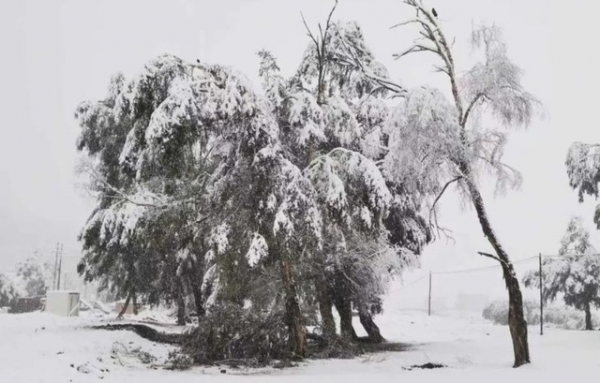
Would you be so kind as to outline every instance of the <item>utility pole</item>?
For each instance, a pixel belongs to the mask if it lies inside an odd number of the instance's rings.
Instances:
[[[57,290],[60,290],[61,275],[62,269],[62,250],[63,248],[61,243],[58,254],[59,259],[58,268],[57,286]]]
[[[542,256],[541,253],[539,253],[539,275],[540,297],[540,335],[543,335],[543,326],[544,322],[543,315],[543,304],[544,306],[543,297],[543,287],[542,283],[543,279]]]
[[[432,283],[432,274],[430,271],[429,276],[429,287],[428,304],[428,316],[431,316],[431,301]]]
[[[57,283],[58,264],[59,250],[59,244],[58,242],[56,246],[55,259],[54,269],[53,278],[53,288],[57,290]]]

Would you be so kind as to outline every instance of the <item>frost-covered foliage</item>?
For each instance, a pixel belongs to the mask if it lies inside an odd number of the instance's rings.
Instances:
[[[272,274],[281,267],[282,256],[294,263],[301,257],[309,257],[321,244],[321,222],[312,185],[299,169],[286,158],[279,142],[279,129],[267,101],[255,94],[245,76],[223,66],[190,64],[166,54],[150,62],[143,73],[129,82],[118,76],[112,83],[106,99],[95,103],[83,103],[76,112],[83,130],[78,145],[87,157],[82,168],[90,177],[89,189],[97,195],[98,205],[81,234],[85,255],[79,269],[88,280],[101,279],[104,287],[114,287],[135,302],[137,296],[155,303],[161,300],[176,301],[181,308],[185,291],[193,293],[199,315],[209,306],[244,302],[253,296],[248,283],[266,268]],[[291,286],[286,293],[288,299],[298,299]],[[270,294],[269,305],[276,301],[278,294]],[[286,272],[284,279],[293,277]],[[264,309],[253,304],[255,310]]]
[[[420,201],[404,184],[387,177],[378,164],[386,152],[385,144],[388,137],[383,129],[388,115],[389,77],[385,68],[377,61],[365,43],[361,28],[355,23],[332,22],[330,17],[320,34],[316,36],[309,31],[311,40],[297,72],[288,80],[282,75],[275,59],[269,52],[260,51],[263,85],[279,124],[281,141],[290,161],[303,169],[303,174],[311,183],[321,217],[323,245],[316,260],[320,270],[309,266],[321,298],[319,305],[322,317],[330,304],[326,295],[349,308],[349,302],[365,314],[379,304],[380,297],[385,291],[390,278],[416,263],[421,249],[430,239],[429,228],[419,213]]]
[[[395,55],[396,59],[415,53],[430,53],[435,60],[434,68],[447,78],[450,91],[449,96],[441,90],[424,87],[412,89],[399,88],[394,91],[402,101],[391,109],[382,131],[388,136],[387,149],[382,160],[382,166],[390,179],[405,186],[410,194],[422,197],[429,206],[429,224],[440,229],[437,218],[437,203],[449,187],[455,186],[463,200],[475,208],[483,233],[496,254],[491,256],[501,264],[511,307],[510,325],[516,367],[530,362],[527,335],[527,324],[524,316],[520,286],[509,257],[500,243],[491,225],[479,187],[481,176],[490,175],[496,180],[496,193],[520,186],[521,176],[517,171],[501,161],[507,138],[508,128],[529,126],[538,107],[538,101],[523,89],[521,71],[508,57],[506,48],[497,27],[485,27],[474,29],[472,36],[472,47],[484,57],[470,69],[457,69],[454,57],[453,44],[443,31],[442,21],[434,10],[425,5],[423,0],[403,0],[416,16],[396,26],[416,25],[419,33],[409,48]]]
[[[561,295],[566,305],[585,311],[587,317],[590,318],[591,306],[600,307],[600,256],[590,242],[589,233],[584,229],[580,218],[573,218],[570,222],[562,240],[558,258],[550,258],[544,259],[542,266],[543,273],[542,278],[542,290],[544,299],[552,301]],[[525,285],[539,288],[539,272],[529,272],[524,279]],[[592,322],[588,322],[589,328]]]
[[[499,325],[508,325],[509,313],[509,305],[504,299],[499,301],[495,301],[487,305],[483,310],[482,314],[483,318]],[[540,324],[540,317],[539,315],[540,311],[539,302],[529,300],[523,301],[523,305],[526,321],[530,325]]]
[[[475,28],[472,34],[472,45],[474,49],[483,53],[483,60],[464,72],[455,68],[452,49],[436,20],[423,6],[420,1],[404,1],[417,10],[417,18],[399,25],[416,24],[421,27],[423,38],[417,39],[412,47],[397,55],[398,58],[417,52],[433,53],[441,64],[435,68],[449,77],[452,97],[448,98],[443,91],[426,87],[404,90],[402,94],[402,102],[392,109],[383,131],[389,135],[388,152],[384,160],[384,167],[389,175],[401,182],[405,182],[412,191],[435,197],[441,195],[449,184],[455,183],[466,198],[470,201],[469,184],[476,185],[479,177],[487,173],[496,179],[496,192],[502,193],[521,184],[520,173],[502,162],[503,151],[507,141],[507,128],[528,126],[537,111],[539,102],[530,94],[523,89],[521,69],[509,59],[500,31],[496,26]],[[490,118],[497,120],[501,125],[489,123]],[[487,117],[485,124],[480,116]]]
[[[25,262],[19,263],[17,266],[17,283],[24,296],[31,297],[44,296],[46,292],[51,287],[52,278],[53,274],[51,265],[43,260],[39,254],[27,258]]]
[[[16,302],[16,300],[20,295],[13,281],[7,276],[1,273],[0,274],[0,307],[12,307]]]
[[[568,307],[550,306],[544,308],[544,324],[548,326],[553,326],[569,330],[583,330],[586,328],[585,317],[582,312]],[[496,324],[503,325],[508,325],[508,303],[505,301],[495,301],[486,306],[482,313],[483,318]],[[540,309],[539,302],[530,300],[523,301],[527,323],[530,325],[539,325],[540,321]],[[592,323],[597,325],[600,324],[600,316],[596,313],[592,313]]]
[[[570,186],[578,192],[579,201],[583,203],[584,195],[589,195],[597,199],[599,190],[598,185],[600,181],[600,145],[596,144],[587,144],[579,142],[575,142],[570,146],[567,156],[566,163]],[[594,217],[594,221],[599,229],[600,227],[600,205],[597,205]]]
[[[205,311],[217,321],[196,333],[196,340],[215,344],[214,354],[194,357],[201,359],[277,356],[284,342],[290,355],[305,355],[305,326],[316,321],[317,299],[325,289],[334,301],[343,301],[345,319],[352,304],[361,312],[361,320],[381,310],[380,300],[393,276],[418,263],[418,254],[430,239],[429,228],[420,213],[420,196],[383,172],[378,163],[385,156],[388,74],[366,46],[358,24],[329,22],[324,33],[308,47],[297,72],[286,80],[271,53],[262,51],[260,70],[266,97],[258,95],[244,76],[221,65],[191,64],[168,54],[149,62],[143,72],[129,81],[116,75],[104,101],[82,103],[76,112],[82,129],[78,146],[85,156],[82,168],[89,176],[89,189],[97,195],[97,206],[81,234],[85,256],[79,268],[88,280],[101,279],[105,287],[116,286],[123,297],[140,297],[152,303],[175,300],[181,308],[184,295],[193,295],[199,316]],[[262,334],[239,334],[241,324],[230,322],[235,317],[268,327],[273,315],[282,316],[280,340],[266,339]],[[337,288],[351,280],[353,287]]]

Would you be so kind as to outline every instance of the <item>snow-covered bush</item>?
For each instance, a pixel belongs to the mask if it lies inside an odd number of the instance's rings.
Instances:
[[[550,306],[544,308],[544,323],[548,325],[570,330],[583,330],[586,328],[585,315],[580,311],[564,306],[562,307]],[[508,325],[508,303],[505,301],[494,301],[484,308],[482,315],[484,319],[488,320],[495,324],[504,325]],[[540,325],[540,309],[539,302],[530,300],[523,301],[526,318],[528,325]],[[594,312],[592,315],[592,322],[596,325],[600,325],[600,316]]]
[[[503,300],[498,300],[487,305],[484,309],[482,314],[484,319],[488,320],[496,324],[503,325],[508,325],[508,316],[509,306],[507,301]],[[526,321],[530,325],[539,323],[539,303],[528,300],[523,300],[523,307]]]

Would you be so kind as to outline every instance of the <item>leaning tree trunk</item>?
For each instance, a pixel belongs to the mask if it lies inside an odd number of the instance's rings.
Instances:
[[[382,343],[386,341],[381,334],[379,327],[375,323],[372,316],[367,307],[361,305],[358,310],[360,322],[363,327],[367,333],[370,341],[376,343]]]
[[[584,307],[585,313],[585,322],[586,330],[589,331],[593,330],[592,317],[591,312],[591,308],[590,303],[589,301],[585,303],[585,309]]]
[[[336,327],[332,309],[333,309],[333,303],[330,288],[328,288],[327,283],[323,278],[319,278],[319,280],[316,284],[317,296],[322,323],[321,324],[324,338],[329,341],[336,336]]]
[[[518,279],[514,270],[513,264],[501,245],[493,230],[486,211],[482,197],[478,189],[471,179],[467,168],[463,167],[463,173],[465,177],[471,199],[477,213],[480,224],[484,234],[488,241],[494,249],[501,264],[505,281],[509,296],[509,316],[508,320],[514,351],[514,367],[518,367],[524,364],[530,363],[530,358],[528,342],[528,334],[527,323],[524,315],[522,295]]]
[[[304,327],[302,321],[301,312],[297,296],[297,291],[292,272],[290,262],[287,256],[281,254],[281,261],[282,273],[286,297],[286,318],[288,327],[290,332],[290,336],[292,343],[292,349],[295,355],[302,358],[306,355],[306,335],[304,331]]]

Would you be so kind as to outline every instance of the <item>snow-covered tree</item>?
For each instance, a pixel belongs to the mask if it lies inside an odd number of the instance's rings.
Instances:
[[[581,217],[574,217],[570,221],[565,234],[561,242],[558,258],[547,258],[542,261],[542,292],[544,300],[554,301],[560,294],[567,305],[585,312],[585,322],[586,330],[593,330],[591,310],[593,306],[600,307],[600,257],[590,240],[589,232],[584,228]],[[540,276],[538,271],[534,271],[527,274],[524,279],[525,285],[539,288]]]
[[[430,238],[428,226],[419,214],[420,202],[404,191],[401,185],[385,177],[378,165],[383,155],[382,149],[386,136],[381,130],[387,115],[388,87],[392,86],[386,68],[377,61],[366,45],[361,28],[355,23],[332,22],[335,6],[319,34],[313,34],[306,24],[308,34],[311,40],[296,74],[287,80],[282,75],[274,57],[266,50],[259,53],[262,59],[260,73],[263,79],[263,87],[277,117],[285,153],[292,162],[302,169],[314,187],[319,208],[322,213],[324,245],[315,261],[318,268],[312,267],[323,333],[326,338],[331,338],[336,332],[332,311],[333,305],[341,316],[341,335],[350,338],[357,338],[352,325],[352,305],[356,308],[371,341],[383,341],[382,337],[371,316],[381,311],[380,298],[385,291],[390,277],[417,263],[417,255]]]
[[[585,194],[597,199],[599,194],[600,170],[600,144],[587,144],[579,142],[575,142],[571,146],[568,152],[566,161],[567,171],[569,178],[570,186],[578,192],[579,201],[583,202]],[[594,222],[600,230],[600,205],[597,205],[594,217]]]
[[[47,290],[51,288],[53,272],[51,265],[47,262],[46,263],[38,252],[34,256],[28,257],[25,262],[19,263],[17,266],[17,282],[23,294],[29,297],[44,296]]]
[[[82,104],[77,111],[82,131],[79,148],[85,150],[90,163],[87,167],[91,188],[98,193],[98,206],[82,233],[86,256],[80,270],[92,278],[103,276],[123,283],[125,288],[156,287],[165,270],[176,270],[166,275],[177,284],[180,280],[179,275],[188,264],[194,264],[193,287],[199,291],[201,286],[210,287],[209,304],[220,301],[243,303],[250,294],[247,288],[249,269],[263,265],[280,270],[282,296],[296,353],[303,356],[305,349],[304,333],[294,278],[293,264],[313,247],[320,246],[320,213],[314,205],[314,188],[300,170],[285,159],[279,143],[278,127],[265,100],[254,93],[248,81],[235,71],[216,65],[191,64],[166,54],[148,64],[144,73],[128,83],[118,77],[112,83],[108,97],[100,102]],[[174,263],[180,266],[157,268],[156,264],[168,265]]]
[[[484,234],[496,254],[491,256],[501,264],[509,296],[510,312],[509,325],[514,347],[515,367],[530,362],[526,322],[523,315],[522,296],[514,268],[493,229],[480,192],[480,180],[486,173],[495,177],[499,193],[519,185],[522,178],[517,171],[502,162],[503,149],[507,141],[508,128],[529,125],[538,105],[536,99],[524,90],[521,83],[522,72],[509,58],[499,29],[495,26],[475,28],[472,34],[473,47],[482,51],[482,60],[467,71],[456,68],[451,42],[443,31],[442,23],[421,0],[404,0],[406,4],[415,11],[415,17],[396,26],[416,25],[420,33],[413,46],[394,56],[398,58],[415,53],[430,53],[437,59],[436,70],[447,77],[450,89],[449,98],[443,91],[433,88],[400,89],[395,91],[401,100],[390,112],[383,131],[388,135],[386,153],[383,163],[384,171],[393,179],[407,188],[410,193],[430,196],[430,215],[437,226],[436,204],[450,185],[456,186],[464,198],[474,206]],[[485,119],[476,119],[476,115],[485,115]],[[489,119],[495,119],[497,123],[488,123]]]
[[[20,296],[16,287],[13,281],[7,276],[1,273],[0,274],[0,307],[12,307],[16,303],[16,299]]]
[[[207,325],[216,325],[227,312],[244,315],[244,321],[284,319],[288,343],[295,356],[306,355],[306,326],[311,324],[318,307],[326,340],[336,333],[332,310],[334,305],[342,318],[341,334],[354,339],[351,306],[355,306],[371,340],[383,340],[371,316],[381,310],[380,300],[392,277],[418,261],[418,253],[430,239],[428,223],[420,216],[420,197],[380,169],[387,134],[383,132],[389,88],[395,89],[382,65],[376,62],[364,43],[361,30],[356,24],[331,23],[331,15],[322,35],[309,46],[296,74],[285,80],[270,53],[262,52],[261,72],[267,97],[258,95],[243,75],[220,65],[192,64],[167,54],[150,62],[143,73],[127,82],[121,75],[114,78],[104,101],[82,103],[77,112],[82,131],[78,147],[85,155],[82,168],[89,177],[89,188],[97,196],[97,206],[81,234],[85,255],[79,271],[89,280],[98,279],[121,290],[122,295],[135,300],[137,294],[148,300],[173,299],[180,303],[185,291],[193,291],[198,312],[208,310]],[[199,330],[197,339],[204,339],[212,332]],[[283,333],[277,329],[270,335],[278,337]]]

